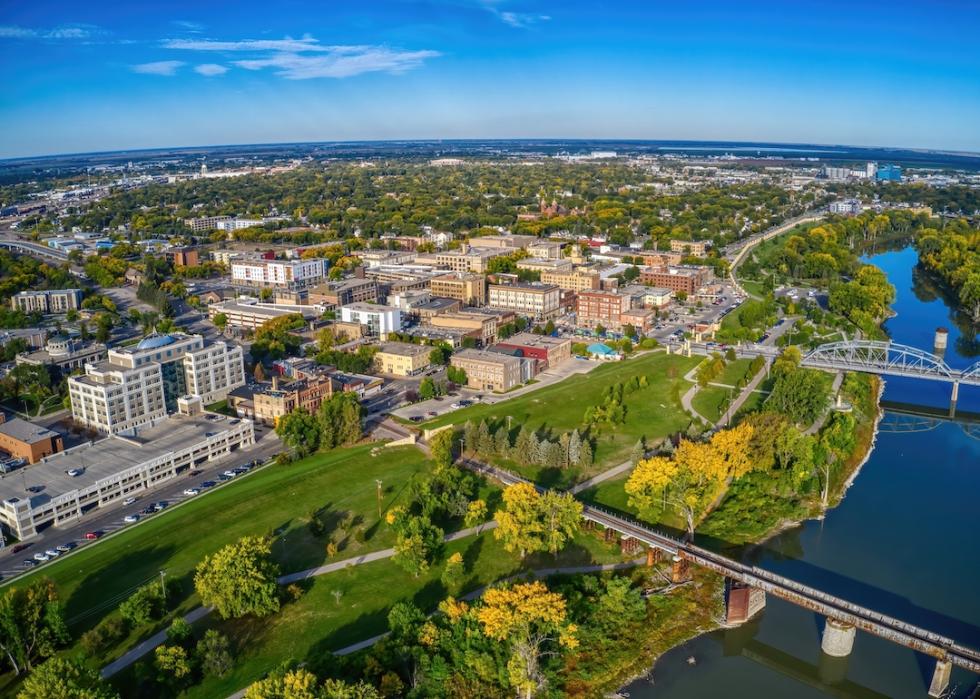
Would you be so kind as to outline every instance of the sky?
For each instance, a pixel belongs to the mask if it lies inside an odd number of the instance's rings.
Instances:
[[[0,3],[0,65],[5,79],[0,94],[0,158],[140,148],[311,141],[465,138],[584,138],[724,140],[861,145],[980,151],[980,2],[970,1],[706,0],[697,1],[381,0],[133,2],[31,0]]]

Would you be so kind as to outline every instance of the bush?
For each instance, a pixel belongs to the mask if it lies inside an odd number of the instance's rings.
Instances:
[[[84,652],[92,658],[102,651],[117,643],[124,638],[128,630],[127,623],[123,618],[113,617],[104,620],[95,627],[84,633],[79,640]]]

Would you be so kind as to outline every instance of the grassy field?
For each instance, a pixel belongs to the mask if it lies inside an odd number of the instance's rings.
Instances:
[[[431,611],[449,594],[440,582],[441,564],[416,579],[388,559],[312,579],[300,600],[286,604],[278,614],[268,619],[228,621],[210,617],[204,624],[207,628],[217,628],[233,640],[236,659],[234,670],[224,678],[210,678],[186,691],[188,697],[224,697],[244,687],[288,659],[305,662],[313,669],[329,658],[330,652],[381,633],[387,629],[387,613],[393,603],[400,600],[410,600],[424,610]],[[524,570],[622,560],[618,545],[607,545],[589,534],[581,534],[557,556],[535,554],[522,563],[516,555],[507,553],[490,532],[446,545],[445,556],[458,551],[463,555],[468,575],[464,591],[473,590]],[[135,668],[121,675],[117,681],[125,696],[153,696],[134,684],[138,672]]]
[[[730,395],[737,395],[737,390],[713,386],[707,386],[698,390],[692,401],[692,405],[698,413],[713,423],[716,423],[720,418],[725,407],[727,407],[728,401]]]
[[[721,374],[714,382],[728,385],[734,385],[740,380],[745,379],[746,381],[750,378],[749,373],[749,366],[753,360],[743,358],[728,362],[724,370]]]
[[[494,405],[478,404],[426,422],[421,426],[429,428],[450,424],[461,426],[468,420],[502,424],[510,417],[512,436],[523,426],[543,432],[551,431],[554,437],[581,426],[586,408],[600,403],[602,391],[609,386],[642,375],[648,376],[648,387],[638,390],[626,397],[627,414],[625,423],[602,429],[596,437],[595,466],[586,473],[571,468],[556,474],[539,468],[525,469],[511,463],[500,464],[519,470],[526,476],[548,485],[562,486],[602,471],[625,460],[635,443],[642,437],[652,441],[686,428],[689,420],[680,405],[675,387],[686,387],[682,376],[701,361],[700,357],[690,358],[658,352],[651,352],[630,360],[605,364],[584,375],[575,375],[561,382]]]
[[[179,581],[181,601],[174,613],[187,612],[197,604],[191,581],[194,567],[204,556],[245,535],[275,534],[274,555],[285,573],[325,563],[325,539],[313,537],[307,525],[309,514],[316,509],[329,528],[335,527],[348,512],[359,518],[358,532],[337,557],[346,557],[391,546],[395,538],[389,526],[379,526],[375,478],[383,480],[383,509],[406,498],[409,477],[427,468],[423,455],[413,447],[388,448],[372,457],[370,445],[319,454],[286,466],[271,466],[207,495],[151,519],[108,540],[53,563],[31,577],[48,577],[56,583],[74,639],[113,611],[121,600],[146,581],[159,579],[159,570],[165,570],[169,581]],[[110,660],[157,628],[144,628],[105,652],[98,662]]]

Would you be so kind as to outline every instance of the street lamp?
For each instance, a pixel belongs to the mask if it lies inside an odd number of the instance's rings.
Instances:
[[[382,479],[376,479],[377,491],[377,497],[378,517],[380,521],[382,514]]]

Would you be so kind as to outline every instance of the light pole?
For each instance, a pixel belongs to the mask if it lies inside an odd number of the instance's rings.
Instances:
[[[377,497],[378,517],[380,521],[382,514],[382,479],[376,479],[377,491]]]
[[[160,570],[161,590],[161,594],[165,603],[166,601],[166,595],[165,578],[165,574],[166,576],[165,570]]]

